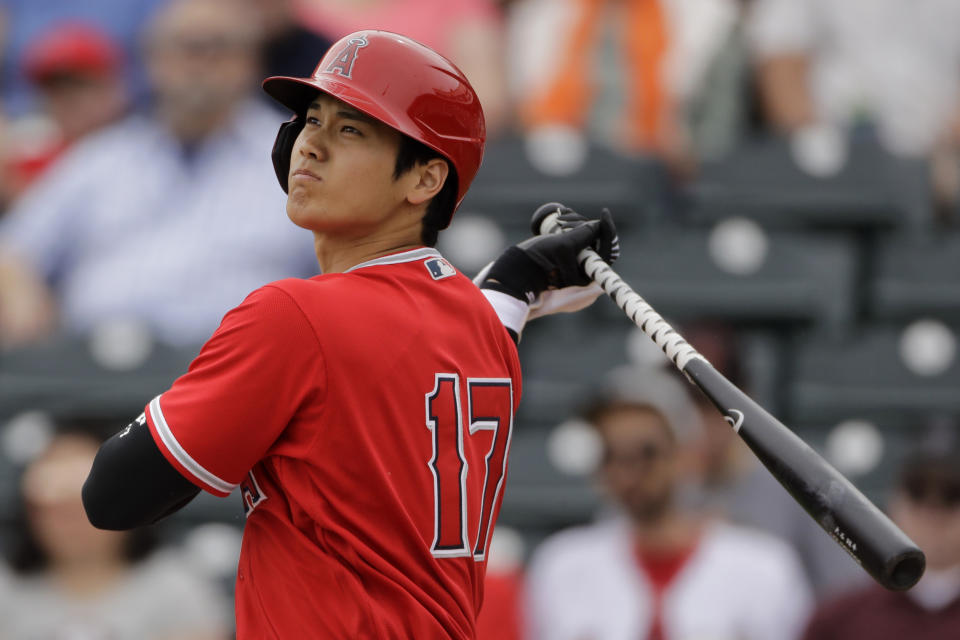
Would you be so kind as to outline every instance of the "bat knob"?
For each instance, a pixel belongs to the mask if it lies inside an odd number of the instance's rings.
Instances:
[[[534,235],[541,235],[545,231],[541,228],[544,222],[550,215],[561,213],[568,208],[562,204],[554,202],[550,202],[542,205],[536,209],[531,218],[531,230]]]

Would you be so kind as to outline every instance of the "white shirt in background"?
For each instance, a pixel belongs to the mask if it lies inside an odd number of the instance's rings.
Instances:
[[[761,532],[718,522],[709,525],[697,548],[663,595],[663,630],[666,637],[675,640],[793,640],[801,634],[813,603],[803,570],[794,551],[786,543]],[[650,586],[637,562],[628,523],[617,519],[561,532],[547,539],[535,553],[528,571],[527,613],[531,640],[635,640],[647,637],[653,617]]]
[[[748,25],[748,33],[754,53],[761,59],[781,54],[807,53],[811,60],[809,86],[818,118],[824,124],[845,127],[858,118],[866,116],[874,122],[881,140],[889,150],[900,155],[919,156],[928,154],[960,110],[960,4],[955,0],[755,0]]]

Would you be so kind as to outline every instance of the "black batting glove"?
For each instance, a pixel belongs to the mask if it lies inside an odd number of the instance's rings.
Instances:
[[[532,303],[540,293],[549,289],[560,289],[572,286],[584,286],[591,283],[576,259],[580,251],[588,247],[596,250],[605,261],[612,262],[619,256],[619,242],[610,211],[604,210],[599,219],[590,220],[568,208],[554,202],[539,208],[534,215],[534,225],[539,228],[539,221],[555,211],[561,211],[558,220],[563,232],[535,236],[507,249],[491,266],[481,284],[481,288],[496,290],[528,303]]]
[[[607,264],[611,264],[620,256],[619,238],[609,209],[603,208],[599,217],[600,231],[596,244],[592,247]],[[564,231],[590,220],[570,208],[558,203],[549,203],[541,206],[534,214],[531,222],[535,236],[540,234],[539,225],[545,217],[551,213],[559,211],[557,221]],[[546,215],[542,214],[546,209]]]

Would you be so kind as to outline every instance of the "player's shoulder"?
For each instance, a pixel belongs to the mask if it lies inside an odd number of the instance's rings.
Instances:
[[[461,273],[435,249],[426,246],[394,254],[390,254],[361,263],[341,273],[322,274],[305,280],[285,280],[273,284],[296,296],[308,296],[313,300],[323,299],[328,300],[334,296],[350,302],[352,309],[367,306],[383,308],[385,298],[391,297],[402,306],[404,300],[411,304],[421,304],[425,296],[437,295],[437,300],[456,300],[454,306],[475,304],[489,306],[472,281]],[[329,309],[332,314],[338,309]]]
[[[294,333],[301,334],[310,324],[303,306],[298,301],[299,292],[303,285],[295,277],[269,283],[256,289],[246,296],[242,302],[227,313],[221,324],[220,330],[227,328],[241,328],[247,333],[262,334],[271,341],[284,340]]]
[[[266,299],[288,298],[295,299],[304,295],[308,295],[319,287],[331,284],[331,279],[309,278],[299,278],[291,277],[270,282],[251,293]]]
[[[319,304],[323,305],[324,315],[357,314],[364,305],[383,305],[383,296],[390,293],[369,278],[357,278],[352,276],[352,272],[319,275],[308,278],[288,278],[275,281],[263,286],[252,295],[266,303],[278,301],[282,298],[302,309],[307,313]]]
[[[301,278],[287,278],[268,283],[250,292],[236,309],[269,309],[294,304],[297,297],[302,294],[303,287]]]

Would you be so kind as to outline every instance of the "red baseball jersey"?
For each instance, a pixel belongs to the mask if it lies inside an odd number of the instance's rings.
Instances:
[[[482,601],[486,551],[502,498],[514,412],[519,401],[521,377],[516,347],[480,290],[432,249],[420,248],[367,261],[344,273],[275,282],[258,290],[228,314],[184,375],[147,406],[146,415],[153,438],[168,460],[187,478],[210,493],[224,497],[239,485],[247,515],[236,585],[238,638],[474,638],[476,616]]]

